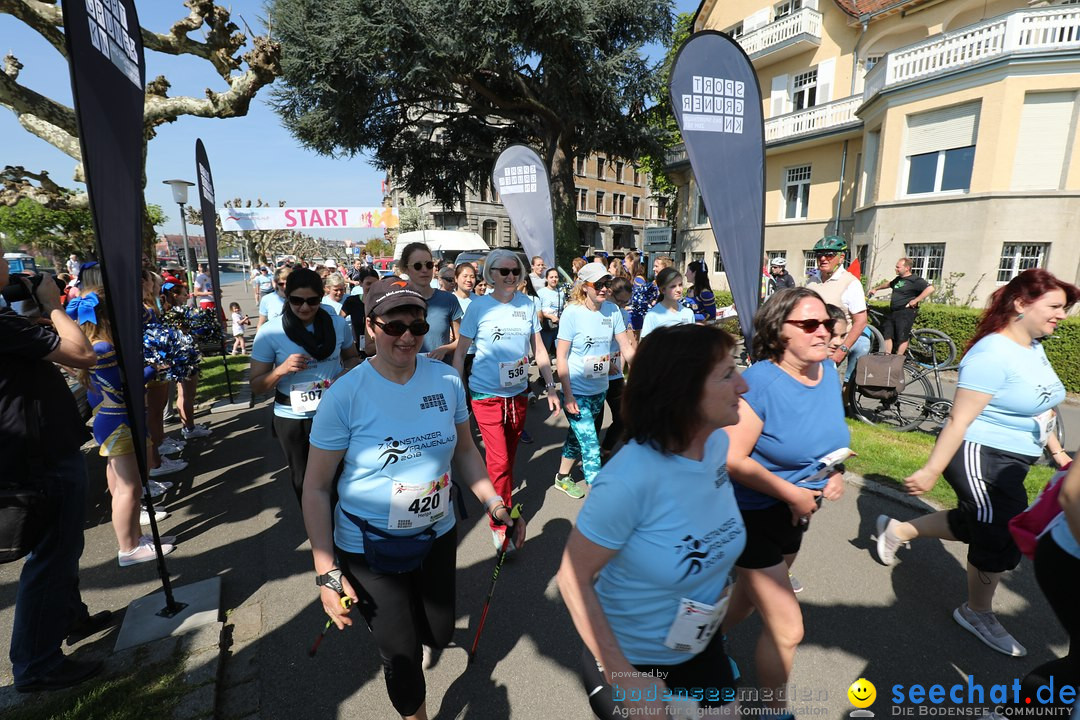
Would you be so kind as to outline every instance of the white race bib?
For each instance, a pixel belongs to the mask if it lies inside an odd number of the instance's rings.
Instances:
[[[504,388],[523,387],[527,382],[528,369],[529,361],[528,357],[523,357],[516,361],[499,363],[499,376],[500,386]]]
[[[726,613],[730,596],[731,582],[729,582],[719,600],[713,605],[699,602],[685,598],[681,600],[677,615],[669,630],[665,643],[668,648],[681,652],[697,654],[704,650],[719,627]]]
[[[1048,410],[1034,418],[1037,424],[1039,433],[1039,441],[1040,445],[1045,446],[1050,436],[1055,434],[1057,425],[1057,416],[1054,410]]]
[[[586,379],[601,379],[606,378],[609,372],[610,358],[609,354],[599,356],[586,356],[584,359],[584,374]]]
[[[447,472],[438,479],[424,483],[408,483],[394,480],[391,487],[390,506],[387,529],[394,530],[422,529],[429,527],[445,517],[450,510],[450,478]]]
[[[314,412],[318,407],[324,392],[332,383],[328,380],[322,380],[313,382],[292,385],[289,393],[292,411],[299,413]]]
[[[614,377],[622,375],[622,367],[621,352],[613,352],[610,356],[610,370],[609,374]]]

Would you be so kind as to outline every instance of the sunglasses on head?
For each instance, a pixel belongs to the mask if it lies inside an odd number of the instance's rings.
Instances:
[[[318,296],[312,297],[302,297],[293,295],[289,295],[288,300],[291,306],[298,307],[305,304],[311,307],[316,307],[321,303],[322,298]]]
[[[611,287],[612,280],[609,278],[602,278],[602,279],[589,283],[596,291],[600,291],[608,289]]]
[[[425,268],[429,270],[434,268],[434,261],[427,261],[426,263],[418,262],[413,263],[412,267],[415,271],[419,271]]]
[[[513,274],[515,277],[520,276],[521,272],[520,268],[516,266],[512,268],[499,267],[501,268],[492,268],[493,273],[499,273],[503,277]]]
[[[407,330],[415,337],[423,336],[429,331],[430,326],[425,320],[419,319],[415,320],[408,324],[399,320],[384,322],[372,318],[372,323],[381,329],[388,335],[395,337],[401,337]]]
[[[820,326],[824,325],[827,331],[832,333],[838,321],[832,318],[824,320],[815,319],[799,320],[788,320],[784,323],[795,325],[801,328],[804,332],[809,334],[817,331]]]
[[[832,259],[839,253],[835,252],[817,252],[814,256],[818,259]]]

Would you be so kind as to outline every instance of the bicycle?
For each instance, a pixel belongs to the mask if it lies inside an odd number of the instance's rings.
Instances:
[[[922,367],[929,369],[935,366],[940,370],[953,369],[958,353],[956,345],[946,333],[932,328],[918,328],[912,330],[905,354]],[[883,336],[878,328],[885,320],[887,313],[867,305],[868,328],[871,332],[871,352],[884,352],[885,344]]]

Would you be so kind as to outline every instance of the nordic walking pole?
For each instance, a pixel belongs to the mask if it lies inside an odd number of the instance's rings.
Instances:
[[[333,619],[329,617],[322,631],[317,637],[312,647],[308,652],[309,657],[314,658],[318,648],[330,628],[333,624]],[[340,601],[343,608],[348,609],[353,601],[347,596],[342,596]]]
[[[494,592],[496,582],[507,553],[508,545],[510,541],[510,528],[508,528],[501,547],[497,563],[492,576],[488,594],[483,607],[476,635],[469,654],[468,664],[471,664],[475,658],[479,641]],[[521,516],[521,502],[512,507],[510,517],[517,522]]]

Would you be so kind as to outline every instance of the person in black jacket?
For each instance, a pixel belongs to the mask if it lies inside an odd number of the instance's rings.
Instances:
[[[78,589],[78,568],[83,545],[87,475],[80,447],[88,434],[70,390],[54,362],[78,368],[91,368],[96,362],[94,350],[75,322],[66,315],[60,303],[59,290],[51,278],[46,276],[34,291],[44,322],[22,317],[0,301],[0,316],[0,456],[5,460],[5,477],[34,479],[54,501],[45,533],[24,562],[17,592],[10,653],[16,689],[20,692],[48,691],[73,686],[99,672],[101,662],[80,662],[65,656],[60,647],[66,636],[72,642],[107,626],[112,618],[108,610],[90,617]],[[8,286],[11,280],[7,262],[0,258],[0,289]]]

